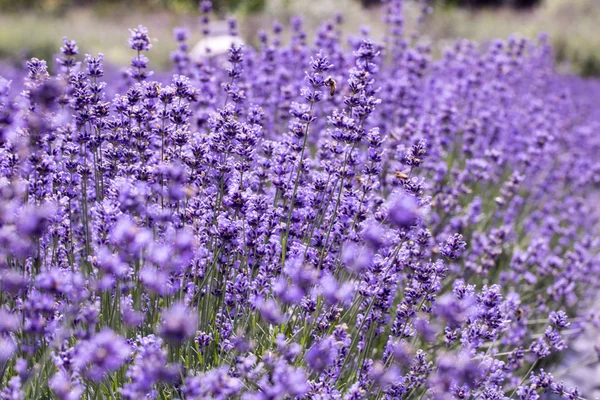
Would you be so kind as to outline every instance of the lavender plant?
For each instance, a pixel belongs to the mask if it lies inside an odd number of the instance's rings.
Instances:
[[[281,24],[260,33],[260,48],[232,46],[225,59],[211,53],[196,62],[187,56],[187,31],[175,30],[174,76],[152,75],[150,60],[143,54],[151,49],[150,33],[142,26],[131,31],[132,64],[123,77],[104,73],[103,55],[82,57],[75,42],[66,38],[53,75],[44,60],[30,59],[22,83],[0,80],[0,399],[147,399],[534,399],[554,395],[581,400],[585,394],[562,384],[560,375],[550,372],[573,338],[600,322],[591,305],[600,285],[598,220],[594,206],[600,175],[597,100],[576,78],[556,75],[547,39],[536,42],[514,37],[485,46],[460,40],[435,59],[430,48],[404,33],[401,0],[388,1],[388,35],[382,39],[371,38],[366,30],[346,40],[341,33],[342,17],[323,24],[310,44],[299,17],[292,20],[289,44],[284,43]],[[203,1],[203,25],[207,31],[211,2]],[[599,359],[591,345],[590,359]]]

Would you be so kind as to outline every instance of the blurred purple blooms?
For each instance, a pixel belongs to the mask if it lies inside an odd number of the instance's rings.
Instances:
[[[168,342],[180,344],[187,339],[195,335],[197,323],[197,316],[195,310],[191,310],[181,303],[176,303],[162,314],[162,321],[159,330],[160,335]]]
[[[77,347],[74,359],[74,366],[80,370],[84,371],[84,375],[94,381],[99,382],[108,374],[114,372],[130,358],[131,348],[123,338],[117,335],[111,329],[106,329],[93,336],[90,340],[83,342]]]

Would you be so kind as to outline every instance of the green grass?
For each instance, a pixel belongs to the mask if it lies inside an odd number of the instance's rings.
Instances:
[[[434,15],[427,28],[433,37],[450,39],[461,37],[482,41],[506,37],[511,34],[532,38],[536,37],[542,32],[549,34],[553,44],[557,58],[563,69],[586,75],[600,75],[600,0],[544,0],[541,6],[532,10],[518,12],[506,9],[473,11],[462,9],[452,9],[442,10]]]
[[[143,24],[149,28],[154,47],[150,55],[152,69],[165,69],[169,64],[169,54],[175,46],[172,37],[172,29],[176,26],[190,26],[191,30],[192,44],[201,38],[197,13],[147,12],[117,6],[100,9],[74,9],[59,16],[48,13],[0,13],[0,59],[18,60],[32,56],[51,60],[58,51],[63,36],[77,40],[82,54],[103,52],[107,61],[126,66],[132,54],[127,45],[128,28]],[[496,38],[506,38],[511,33],[535,39],[541,31],[548,33],[553,42],[557,58],[563,70],[569,70],[586,75],[600,75],[600,0],[545,0],[541,6],[533,10],[519,11],[500,9],[475,11],[457,8],[441,8],[436,10],[422,29],[438,48],[443,47],[447,42],[456,38],[467,38],[484,42]],[[381,37],[384,28],[381,22],[382,8],[363,10],[355,0],[268,0],[266,7],[260,15],[239,14],[241,33],[252,43],[259,28],[268,29],[275,18],[284,24],[292,15],[299,14],[304,16],[306,28],[309,33],[314,32],[322,20],[331,18],[338,12],[344,12],[347,33],[357,33],[360,24],[370,26],[373,37]],[[414,21],[418,12],[415,6],[407,2],[407,31],[414,31],[416,25]]]
[[[129,35],[128,29],[143,24],[150,29],[153,47],[151,57],[151,67],[162,69],[168,66],[170,52],[176,47],[172,34],[172,29],[180,24],[192,23],[196,20],[186,16],[180,16],[168,13],[152,13],[126,12],[118,9],[101,13],[86,9],[78,9],[61,16],[37,14],[0,14],[0,58],[8,58],[18,60],[24,57],[37,57],[52,61],[58,52],[64,36],[77,40],[81,54],[92,54],[103,53],[107,61],[120,65],[127,65],[133,54],[126,43]],[[192,32],[192,41],[201,39],[201,32]]]

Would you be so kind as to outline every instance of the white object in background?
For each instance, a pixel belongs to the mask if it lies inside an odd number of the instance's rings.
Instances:
[[[210,36],[201,40],[194,46],[190,52],[191,59],[197,61],[212,55],[212,56],[216,56],[224,54],[227,54],[232,45],[239,46],[244,45],[244,41],[240,38],[236,36],[226,35],[220,35],[218,36]]]

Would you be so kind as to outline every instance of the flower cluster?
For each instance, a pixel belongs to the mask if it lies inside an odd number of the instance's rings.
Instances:
[[[81,57],[76,42],[65,38],[53,75],[44,60],[30,59],[19,81],[0,80],[0,399],[50,398],[321,399],[536,399],[545,394],[578,400],[585,394],[564,385],[553,367],[559,354],[596,319],[589,310],[600,283],[600,244],[594,199],[600,183],[598,97],[576,78],[555,74],[547,38],[532,41],[514,37],[485,46],[458,40],[435,59],[431,48],[405,36],[401,0],[388,0],[388,35],[379,41],[364,31],[346,41],[341,32],[342,17],[323,23],[311,45],[300,18],[293,18],[288,36],[279,23],[260,33],[259,48],[232,46],[227,56],[211,54],[193,61],[187,53],[187,30],[175,30],[174,75],[149,72],[150,33],[142,26],[130,31],[133,61],[124,76],[105,71],[103,55]],[[203,24],[206,31],[211,2],[203,1]]]

